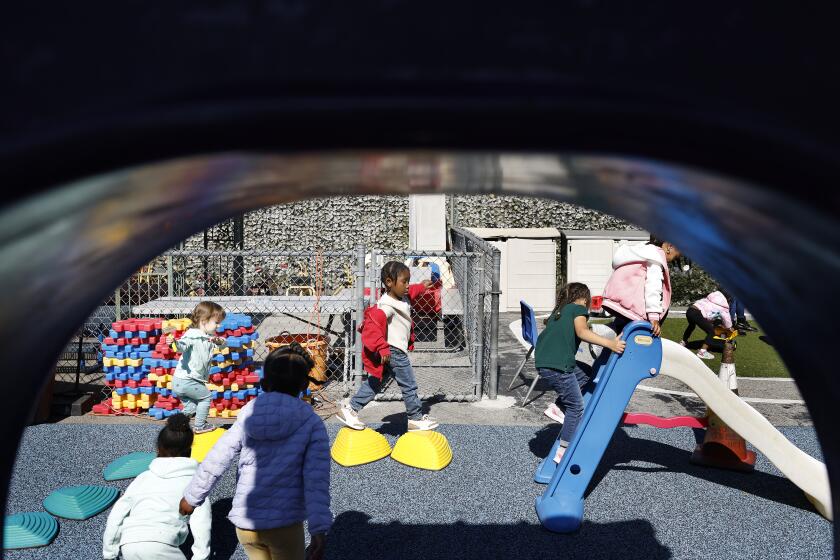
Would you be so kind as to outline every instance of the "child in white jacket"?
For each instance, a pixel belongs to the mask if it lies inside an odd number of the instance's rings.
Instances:
[[[190,457],[193,435],[188,418],[183,415],[172,415],[157,437],[158,457],[151,462],[149,470],[141,474],[130,484],[125,493],[115,504],[109,514],[103,540],[103,558],[107,560],[119,558],[120,553],[125,560],[157,559],[164,560],[186,560],[179,547],[186,541],[190,528],[193,534],[194,543],[192,548],[193,560],[207,560],[210,556],[211,505],[209,500],[195,510],[189,519],[189,530],[187,524],[187,517],[179,514],[179,503],[199,464]]]

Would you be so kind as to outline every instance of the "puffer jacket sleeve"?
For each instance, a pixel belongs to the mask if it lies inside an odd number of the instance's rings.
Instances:
[[[229,467],[233,459],[241,450],[244,436],[243,423],[244,419],[240,414],[240,417],[227,432],[212,448],[198,468],[184,493],[184,497],[189,504],[195,507],[200,506],[208,496],[219,479]]]
[[[324,533],[331,527],[333,520],[332,513],[330,509],[330,468],[329,441],[326,429],[323,422],[313,413],[313,418],[309,421],[311,426],[309,441],[305,453],[303,469],[304,496],[309,530],[310,534]]]
[[[648,261],[644,292],[645,304],[645,310],[649,321],[658,321],[664,312],[663,299],[663,292],[664,272],[660,263],[652,261]]]

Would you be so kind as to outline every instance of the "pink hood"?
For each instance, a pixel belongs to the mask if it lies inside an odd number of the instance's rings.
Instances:
[[[728,329],[732,327],[732,322],[728,302],[723,294],[719,291],[714,291],[704,298],[697,301],[693,304],[701,313],[703,317],[711,321],[720,317],[724,326]]]
[[[633,320],[660,320],[670,307],[672,291],[665,253],[660,247],[648,244],[640,245],[624,245],[618,248],[613,258],[613,272],[604,290],[603,306],[614,312]]]

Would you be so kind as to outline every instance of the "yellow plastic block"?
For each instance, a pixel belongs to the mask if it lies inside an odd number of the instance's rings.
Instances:
[[[213,431],[195,435],[192,447],[191,458],[199,462],[203,461],[207,454],[215,444],[227,431],[223,429],[218,428]]]
[[[122,403],[121,399],[117,398],[116,399],[112,399],[112,407],[115,408],[122,408]]]
[[[221,411],[220,416],[223,418],[230,418],[230,410],[226,409]]]
[[[121,395],[119,395],[116,391],[112,391],[112,392],[111,396],[112,400],[119,400],[121,399]]]
[[[154,373],[149,373],[148,376],[147,376],[150,382],[154,382],[158,381],[158,375]]]
[[[142,359],[126,359],[125,361],[127,366],[138,367],[142,366]]]
[[[231,350],[227,347],[221,348],[220,350],[217,346],[216,349],[218,354],[219,353],[223,355],[229,355],[230,351]]]
[[[147,401],[141,401],[137,404],[140,408],[148,410],[150,407],[150,403]]]
[[[231,386],[231,391],[236,392],[240,391],[239,390],[239,385],[236,383],[232,383]]]
[[[167,382],[166,384],[166,388],[169,390],[173,390],[173,383],[171,382]]]
[[[230,415],[235,418],[237,417],[239,412],[240,412],[240,409],[235,409],[237,410],[232,410],[230,411]]]
[[[407,433],[400,437],[394,447],[391,457],[395,460],[403,464],[417,468],[428,470],[440,470],[449,465],[452,459],[452,451],[445,436],[435,431],[415,431]]]
[[[137,403],[133,401],[123,401],[122,405],[124,409],[125,408],[130,409],[132,410],[137,408]]]
[[[133,402],[136,400],[137,400],[135,395],[128,393],[124,395],[123,400],[124,400],[128,402]]]
[[[362,430],[354,430],[344,426],[339,432],[331,449],[331,457],[337,463],[345,467],[356,466],[373,462],[384,458],[391,454],[391,448],[389,443],[383,435],[369,428]]]
[[[215,388],[216,391],[219,392],[223,392],[225,389],[223,385],[216,385]]]
[[[208,412],[208,417],[212,418],[216,418],[217,416],[217,410],[214,408],[210,408]]]

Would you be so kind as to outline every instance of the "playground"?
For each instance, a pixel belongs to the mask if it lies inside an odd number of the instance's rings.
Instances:
[[[360,466],[344,467],[332,462],[332,506],[335,517],[327,551],[327,558],[477,558],[534,555],[579,558],[665,558],[718,557],[831,558],[832,523],[819,514],[800,489],[760,452],[751,474],[707,468],[689,463],[691,453],[704,436],[702,430],[686,428],[658,429],[647,426],[621,426],[602,437],[603,457],[595,457],[591,482],[584,482],[585,511],[580,528],[568,535],[544,530],[533,504],[548,488],[533,479],[558,437],[559,425],[547,421],[540,412],[547,398],[538,386],[531,404],[521,408],[523,389],[515,387],[507,398],[516,400],[515,406],[487,408],[485,403],[432,402],[427,405],[443,424],[437,431],[447,438],[453,454],[452,462],[440,471],[414,469],[389,458]],[[153,442],[160,425],[139,417],[86,417],[28,428],[22,442],[11,485],[8,514],[30,509],[58,487],[102,483],[103,468],[127,452],[154,451]],[[821,461],[820,447],[798,400],[792,381],[771,380],[743,382],[741,396],[772,418],[780,435],[803,453]],[[7,558],[42,558],[46,551],[50,557],[97,558],[107,511],[84,521],[61,520],[59,533],[48,549],[6,550]],[[663,417],[706,412],[700,397],[685,397],[687,385],[659,383],[662,392],[635,390],[626,411],[653,412]],[[246,558],[226,517],[231,504],[235,475],[231,469],[212,494],[214,527],[212,541],[213,558]],[[365,419],[393,445],[404,432],[403,403],[380,402],[365,411]],[[501,390],[507,387],[524,350],[510,328],[500,330]],[[67,442],[106,441],[94,458],[84,448]],[[340,426],[333,420],[326,425],[334,443]],[[105,485],[124,491],[130,480],[118,480]],[[500,323],[516,317],[512,314],[503,314]],[[592,414],[606,415],[596,405]],[[524,382],[534,373],[525,369]]]

